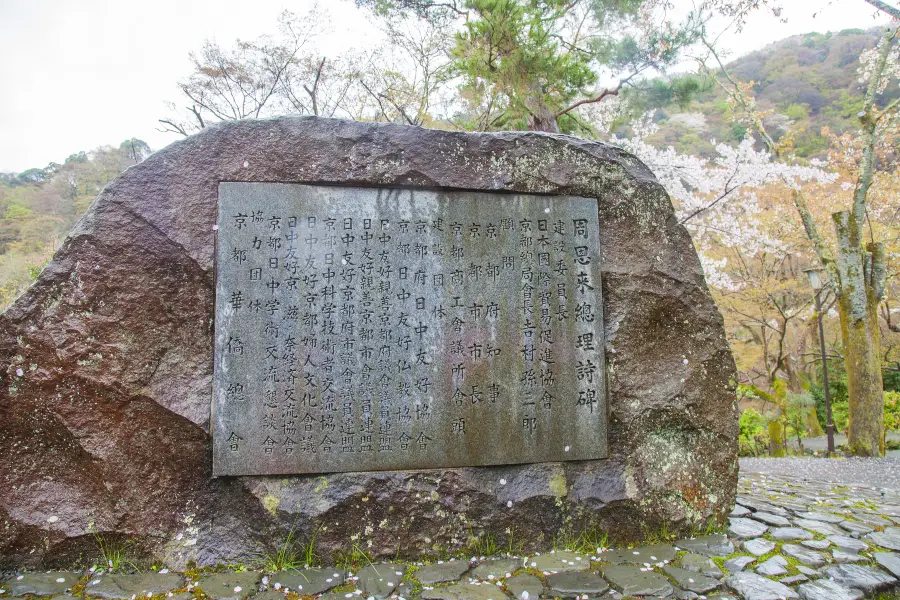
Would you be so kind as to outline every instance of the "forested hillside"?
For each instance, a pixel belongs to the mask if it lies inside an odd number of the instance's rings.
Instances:
[[[800,157],[824,156],[828,141],[821,131],[826,127],[838,134],[858,129],[857,115],[863,106],[862,86],[858,72],[860,52],[875,46],[880,31],[852,29],[834,33],[810,33],[785,39],[733,61],[725,67],[732,77],[740,82],[752,82],[751,89],[759,108],[767,113],[765,120],[768,129],[782,136],[789,130],[793,131],[794,151]],[[685,110],[673,109],[657,112],[660,130],[651,141],[662,146],[672,145],[681,152],[706,155],[713,154],[712,138],[720,142],[738,142],[746,135],[747,127],[730,119],[731,109],[723,91],[716,86],[702,94]],[[894,88],[887,91],[880,101],[885,104],[900,95],[900,89]]]
[[[72,154],[61,163],[52,163],[42,168],[32,168],[20,173],[0,173],[0,275],[0,310],[5,309],[17,296],[23,292],[48,261],[66,234],[104,186],[128,167],[141,161],[149,155],[150,149],[142,140],[132,139],[122,142],[118,147],[104,146],[91,151]]]
[[[848,30],[837,33],[814,33],[788,38],[733,61],[726,68],[735,79],[753,83],[752,89],[760,108],[767,113],[767,125],[776,132],[793,131],[795,153],[802,157],[823,156],[828,142],[822,131],[826,126],[836,133],[858,129],[856,114],[862,108],[862,91],[858,78],[859,54],[876,44],[878,31]],[[64,236],[103,186],[126,168],[144,159],[151,151],[144,142],[132,138],[115,147],[110,146],[74,153],[63,161],[18,173],[0,173],[0,309],[5,309],[27,286],[48,260]],[[730,119],[730,107],[722,90],[713,86],[684,109],[659,110],[655,117],[660,130],[647,140],[659,147],[674,146],[679,152],[708,156],[715,155],[712,140],[734,143],[742,139],[748,130],[745,126]],[[886,102],[897,96],[899,90],[891,90],[881,100]]]

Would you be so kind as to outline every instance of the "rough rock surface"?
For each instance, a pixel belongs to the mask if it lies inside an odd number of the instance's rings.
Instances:
[[[350,571],[332,567],[283,572],[245,572],[242,566],[175,573],[112,575],[93,569],[83,573],[0,573],[0,600],[53,596],[52,600],[98,600],[102,582],[115,582],[106,598],[146,599],[147,591],[167,589],[183,581],[186,585],[172,591],[167,600],[195,600],[193,592],[223,600],[285,600],[287,591],[309,597],[328,589],[317,600],[364,600],[370,597],[394,600],[542,600],[553,597],[602,600],[623,600],[623,597],[728,600],[784,600],[798,597],[804,600],[847,600],[899,598],[900,554],[879,551],[867,542],[859,554],[848,554],[830,544],[820,552],[827,565],[816,570],[788,558],[787,551],[807,550],[800,545],[778,544],[769,555],[778,575],[767,575],[745,563],[755,559],[735,549],[731,541],[716,534],[678,541],[678,546],[704,547],[710,555],[687,553],[668,543],[584,553],[563,550],[523,556],[465,557],[456,560],[432,562],[424,557],[411,563],[371,564],[362,556]],[[900,510],[900,490],[855,487],[771,476],[757,477],[744,473],[738,482],[744,500],[782,508],[790,522],[803,518],[797,514],[811,509],[836,511],[855,518],[894,519]],[[841,565],[842,553],[863,563],[856,565]],[[553,569],[553,565],[568,569],[562,573]],[[531,565],[551,567],[542,571]]]
[[[826,571],[827,576],[834,581],[845,586],[862,590],[868,593],[874,592],[885,589],[892,586],[897,580],[893,577],[877,569],[870,567],[855,565],[844,564],[832,567],[829,567]]]
[[[778,555],[773,556],[773,557],[758,565],[755,570],[757,574],[773,577],[783,575],[787,573],[788,562],[785,557]]]
[[[547,578],[547,584],[552,594],[556,597],[567,598],[580,597],[586,594],[594,596],[601,594],[609,589],[609,585],[598,574],[587,572],[568,572],[549,575]]]
[[[527,573],[524,573],[505,580],[505,583],[512,595],[517,599],[523,599],[523,591],[528,593],[527,598],[533,599],[537,599],[539,595],[543,592],[543,582],[535,576]]]
[[[368,597],[373,597],[377,600],[384,598],[394,593],[400,585],[407,568],[406,565],[394,563],[368,565],[359,571],[358,576],[359,589]]]
[[[749,565],[757,560],[751,556],[736,556],[736,557],[729,559],[724,562],[724,567],[730,572],[739,572],[744,570]]]
[[[106,599],[127,599],[137,596],[142,598],[169,592],[183,586],[183,578],[178,574],[164,574],[150,573],[148,574],[112,574],[99,577],[89,582],[84,589],[85,594]]]
[[[677,583],[680,588],[699,594],[703,594],[719,586],[718,580],[684,569],[666,566],[662,570]]]
[[[783,584],[752,573],[740,572],[726,579],[726,585],[737,592],[744,600],[789,600],[798,598],[798,594]]]
[[[238,600],[256,594],[262,577],[262,573],[250,571],[251,572],[223,573],[216,573],[204,576],[199,579],[198,584],[206,596],[214,600]]]
[[[601,553],[602,561],[614,564],[633,564],[656,563],[663,561],[669,561],[675,558],[676,551],[671,545],[663,544],[655,544],[657,545],[645,546],[616,550],[612,550]]]
[[[759,539],[747,540],[742,543],[744,550],[757,557],[762,556],[772,551],[776,545],[773,541],[757,538]]]
[[[80,580],[82,574],[75,572],[57,572],[55,573],[26,573],[3,583],[0,588],[13,596],[24,596],[28,595],[43,596],[58,594],[70,589]]]
[[[578,570],[583,569],[583,565],[587,557],[573,552],[554,552],[542,554],[531,561],[534,568],[540,571],[551,571],[558,572]]]
[[[680,557],[678,566],[683,569],[703,574],[712,577],[719,577],[723,573],[713,560],[703,555],[689,553]]]
[[[430,586],[439,583],[458,580],[463,574],[469,570],[470,566],[466,561],[458,560],[454,561],[449,561],[425,566],[421,568],[416,572],[417,578],[423,585]]]
[[[610,566],[601,569],[601,573],[618,591],[627,596],[656,596],[665,597],[674,594],[674,589],[665,577],[659,573],[631,566]]]
[[[729,527],[728,532],[731,537],[741,540],[755,538],[764,534],[769,529],[766,525],[752,519],[735,517],[729,519]]]
[[[376,557],[461,548],[471,533],[493,533],[502,544],[507,529],[536,548],[545,546],[564,526],[576,531],[598,527],[630,540],[666,522],[684,529],[713,517],[724,518],[733,505],[737,475],[733,360],[690,237],[675,217],[669,198],[647,168],[632,156],[610,146],[563,136],[526,133],[466,134],[384,124],[366,124],[315,118],[283,118],[218,125],[159,151],[115,180],[103,191],[26,294],[0,318],[0,484],[0,566],[60,566],[97,551],[93,530],[105,536],[127,533],[142,551],[177,567],[192,559],[202,566],[269,552],[296,522],[298,538],[314,534],[321,552],[338,551],[353,536]],[[598,198],[609,391],[609,460],[408,472],[359,473],[319,476],[211,478],[208,427],[211,391],[215,230],[219,182],[242,181],[393,186],[577,195]]]
[[[507,600],[506,594],[496,586],[490,585],[464,584],[457,584],[449,586],[426,590],[422,591],[422,600]]]
[[[273,574],[269,579],[269,585],[280,584],[281,588],[290,590],[303,595],[315,595],[327,591],[344,583],[347,572],[343,569],[305,569],[303,570],[291,570]]]
[[[482,562],[471,571],[472,577],[483,579],[498,579],[504,577],[518,569],[521,563],[517,560],[513,559],[487,559]],[[536,560],[532,560],[532,564],[536,564]]]
[[[877,563],[882,566],[885,570],[889,571],[894,577],[900,578],[900,555],[884,552],[876,552],[873,556]]]
[[[864,595],[861,591],[849,589],[834,582],[826,579],[822,579],[815,582],[800,585],[797,590],[802,600],[860,600]]]
[[[719,534],[712,534],[688,539],[684,539],[676,541],[676,546],[684,550],[709,556],[717,556],[731,554],[734,550],[734,545],[725,535]]]

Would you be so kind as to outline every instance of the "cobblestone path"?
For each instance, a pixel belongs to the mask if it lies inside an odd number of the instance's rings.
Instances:
[[[632,548],[610,549],[602,548],[582,553],[562,549],[528,557],[476,557],[427,563],[372,563],[356,571],[339,568],[309,569],[272,573],[244,569],[189,572],[105,573],[98,569],[86,572],[14,573],[0,583],[0,597],[52,597],[57,600],[77,598],[179,600],[244,600],[289,600],[318,597],[322,600],[381,600],[387,598],[434,600],[535,600],[541,596],[582,600],[631,598],[693,598],[759,600],[797,599],[810,600],[848,600],[869,597],[892,598],[900,591],[900,491],[869,486],[812,481],[786,475],[751,473],[747,464],[739,485],[738,503],[731,516],[726,534],[715,534]]]
[[[785,458],[740,458],[742,473],[762,473],[770,475],[788,475],[821,482],[837,482],[845,484],[900,490],[900,457],[878,458],[859,458],[833,459],[794,457]]]

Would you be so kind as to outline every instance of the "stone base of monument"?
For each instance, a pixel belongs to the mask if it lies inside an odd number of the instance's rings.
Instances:
[[[173,568],[245,561],[274,551],[289,533],[332,560],[354,548],[374,559],[451,555],[488,542],[529,554],[577,538],[635,542],[660,529],[682,535],[724,520],[733,505],[737,479],[734,365],[695,251],[666,194],[647,168],[631,155],[607,145],[559,135],[524,133],[470,134],[312,118],[284,118],[221,124],[161,150],[108,184],[25,295],[0,318],[0,483],[0,568],[69,566],[96,554],[98,539],[128,540],[132,551]],[[564,593],[599,593],[603,583],[592,578],[563,578]],[[599,574],[613,587],[631,572],[612,569]]]
[[[897,490],[884,490],[774,476],[750,475],[742,476],[738,500],[726,534],[715,533],[680,539],[657,539],[654,543],[625,548],[586,547],[587,539],[569,540],[569,546],[534,554],[482,556],[476,553],[388,562],[372,562],[361,551],[348,548],[341,566],[316,568],[301,564],[307,556],[290,552],[264,556],[241,567],[196,568],[177,573],[164,568],[132,574],[133,565],[123,564],[111,572],[101,564],[86,572],[16,573],[0,583],[0,597],[31,597],[129,599],[142,598],[288,600],[317,597],[321,599],[524,600],[559,598],[618,600],[622,598],[797,599],[806,600],[880,598],[895,598],[900,589],[900,527],[900,496]],[[793,528],[811,535],[831,525],[837,533],[820,539],[798,539],[779,543],[778,531]],[[747,538],[748,522],[758,525],[757,536]],[[874,531],[884,522],[884,531]]]

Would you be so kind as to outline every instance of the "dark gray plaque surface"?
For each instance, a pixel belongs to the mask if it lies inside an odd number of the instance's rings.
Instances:
[[[426,468],[594,459],[607,457],[607,416],[597,200],[588,198],[254,183],[220,184],[216,288],[214,392],[211,424],[214,475],[289,474]]]

